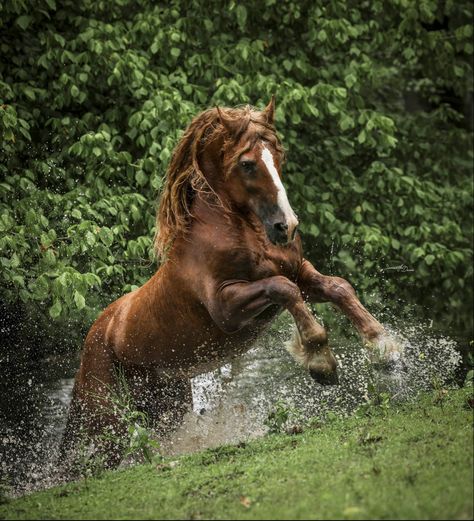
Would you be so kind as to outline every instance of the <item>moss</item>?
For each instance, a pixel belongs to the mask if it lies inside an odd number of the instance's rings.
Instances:
[[[450,390],[440,398],[439,393],[426,394],[413,403],[391,408],[374,414],[334,420],[318,429],[309,429],[298,435],[272,435],[240,446],[223,447],[181,457],[174,463],[157,463],[106,473],[101,478],[79,482],[29,495],[0,506],[0,517],[11,519],[266,519],[391,519],[395,518],[420,519],[473,518],[473,453],[472,410],[468,405],[469,389]]]

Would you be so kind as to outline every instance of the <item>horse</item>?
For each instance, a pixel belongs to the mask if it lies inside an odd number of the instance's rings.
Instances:
[[[86,337],[74,386],[68,421],[62,447],[71,450],[80,430],[95,436],[109,429],[120,429],[112,397],[118,385],[116,368],[120,366],[137,409],[145,412],[160,425],[177,426],[192,405],[191,378],[220,366],[251,348],[256,340],[282,310],[289,310],[297,327],[290,351],[319,384],[328,385],[338,384],[337,361],[329,346],[326,331],[309,309],[307,303],[326,302],[335,304],[352,322],[370,353],[388,360],[397,351],[383,327],[362,305],[350,283],[339,277],[322,275],[303,255],[297,217],[290,204],[282,180],[283,148],[274,125],[275,101],[274,96],[262,112],[248,105],[235,108],[214,107],[199,114],[191,121],[174,150],[168,169],[157,214],[155,246],[161,265],[155,274],[142,286],[111,303],[96,320]],[[107,466],[115,467],[122,457],[110,447],[102,448],[107,454]]]

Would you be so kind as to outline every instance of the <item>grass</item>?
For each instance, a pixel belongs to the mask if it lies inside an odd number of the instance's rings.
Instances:
[[[319,428],[311,428],[297,435],[277,434],[238,446],[227,446],[170,460],[107,473],[96,479],[89,479],[29,495],[0,505],[0,518],[13,519],[429,519],[473,519],[473,429],[472,388],[459,390],[439,390],[422,396],[414,403],[383,408],[375,407],[349,419],[334,419]]]

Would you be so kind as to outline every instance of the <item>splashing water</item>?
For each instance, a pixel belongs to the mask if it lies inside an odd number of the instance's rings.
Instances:
[[[268,337],[234,364],[194,379],[195,407],[175,436],[164,446],[170,454],[197,450],[226,443],[233,443],[262,435],[266,432],[265,422],[272,405],[279,400],[285,402],[296,412],[299,419],[316,416],[323,418],[329,411],[341,415],[348,415],[368,400],[371,386],[388,393],[397,401],[415,399],[419,392],[453,383],[455,372],[461,360],[456,341],[444,336],[435,336],[422,325],[406,327],[403,336],[392,326],[385,326],[390,334],[395,337],[402,348],[404,364],[399,364],[390,372],[376,371],[371,367],[357,340],[348,341],[336,337],[337,341],[332,343],[340,367],[340,386],[323,387],[317,384],[296,364],[283,347],[288,337],[288,329],[283,328]]]
[[[164,446],[171,454],[197,450],[226,443],[234,443],[262,435],[266,432],[265,422],[272,404],[280,400],[296,411],[298,420],[316,416],[322,418],[330,411],[340,415],[348,415],[368,400],[371,386],[388,393],[397,401],[415,399],[419,392],[454,382],[454,374],[461,360],[456,341],[449,338],[429,336],[423,326],[412,326],[406,329],[403,336],[387,325],[387,330],[398,340],[403,352],[403,364],[399,364],[391,372],[377,371],[370,366],[359,342],[332,343],[339,364],[340,385],[325,387],[317,384],[293,360],[283,347],[288,334],[272,334],[266,341],[273,344],[273,351],[268,351],[268,345],[260,345],[247,353],[239,360],[236,368],[228,366],[194,379],[195,407],[175,437]]]
[[[229,443],[236,443],[263,435],[268,431],[265,422],[272,407],[279,400],[289,405],[298,421],[317,416],[322,422],[329,412],[346,416],[367,401],[372,387],[390,394],[394,400],[414,400],[419,392],[452,384],[461,359],[456,341],[446,336],[436,335],[425,326],[404,326],[402,335],[397,327],[388,325],[387,329],[397,340],[403,349],[403,363],[390,372],[377,371],[370,365],[358,339],[331,332],[331,345],[339,364],[340,385],[324,387],[314,382],[302,367],[298,366],[285,348],[285,342],[291,338],[291,324],[284,316],[253,349],[241,357],[215,371],[193,378],[194,408],[186,416],[183,425],[174,433],[161,441],[161,453],[168,455],[184,453]],[[4,385],[10,394],[4,394],[0,404],[1,433],[0,464],[1,481],[10,483],[14,496],[55,484],[54,462],[64,426],[73,383],[73,368],[64,369],[59,362],[54,372],[62,377],[44,378],[45,365],[34,374],[26,372]]]

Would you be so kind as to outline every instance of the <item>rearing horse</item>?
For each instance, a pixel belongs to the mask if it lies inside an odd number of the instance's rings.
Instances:
[[[256,339],[282,310],[288,310],[295,320],[297,331],[292,353],[309,371],[315,380],[324,384],[337,383],[337,363],[329,347],[326,332],[309,310],[305,302],[332,302],[349,317],[369,349],[381,348],[388,357],[394,346],[387,347],[385,329],[360,303],[351,285],[345,279],[322,275],[303,257],[300,238],[297,233],[298,219],[291,207],[281,180],[283,152],[273,124],[275,106],[273,98],[263,112],[250,108],[211,108],[194,118],[175,149],[168,171],[157,217],[156,250],[165,260],[157,272],[146,284],[109,305],[92,326],[86,338],[79,370],[76,377],[70,413],[64,444],[69,448],[81,427],[98,434],[116,423],[109,394],[117,386],[115,366],[122,366],[137,407],[148,412],[152,418],[178,422],[192,402],[190,378],[210,370],[250,348]],[[109,464],[117,464],[121,456],[111,453]]]

